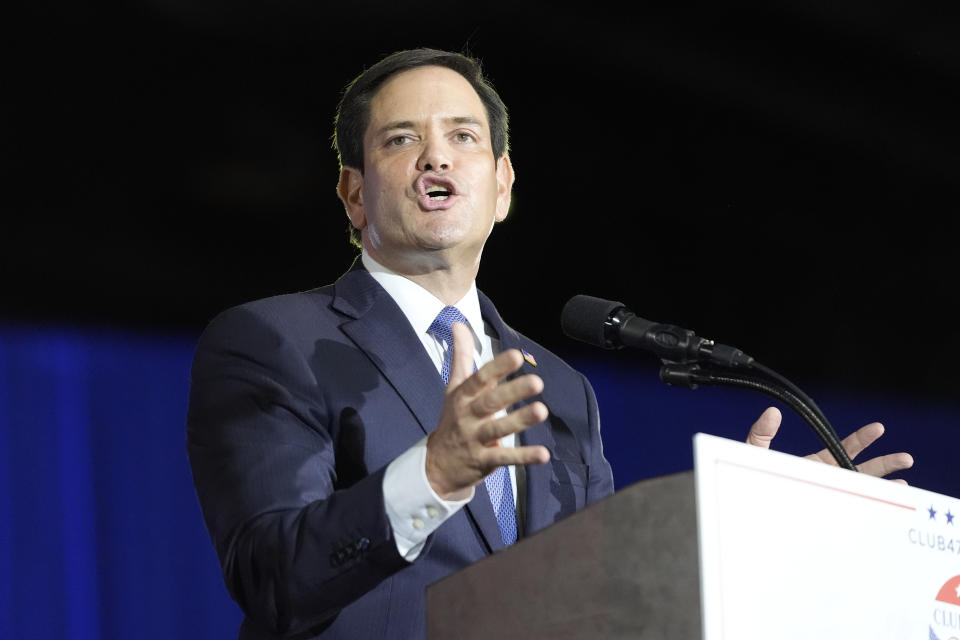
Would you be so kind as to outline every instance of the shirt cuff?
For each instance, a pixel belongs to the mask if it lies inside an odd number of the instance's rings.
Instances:
[[[425,464],[427,439],[426,437],[392,461],[386,469],[383,480],[383,494],[387,516],[392,528],[398,551],[403,558],[411,562],[417,558],[429,535],[473,498],[474,489],[466,499],[455,501],[442,500],[433,490],[426,476]]]

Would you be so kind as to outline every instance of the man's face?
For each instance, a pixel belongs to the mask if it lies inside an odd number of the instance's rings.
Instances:
[[[361,230],[365,249],[380,263],[400,273],[413,273],[450,265],[476,268],[485,241],[496,221],[504,220],[508,212],[513,175],[508,157],[494,159],[486,110],[470,83],[458,73],[445,67],[430,66],[402,72],[389,79],[374,96],[370,106],[370,117],[364,140],[364,173],[345,166],[338,188],[354,226]]]

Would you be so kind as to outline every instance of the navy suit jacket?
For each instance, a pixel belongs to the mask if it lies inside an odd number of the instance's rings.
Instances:
[[[198,497],[230,593],[246,614],[239,638],[423,638],[425,634],[425,587],[503,547],[487,492],[481,482],[472,501],[432,533],[415,562],[407,562],[398,554],[384,505],[382,487],[384,467],[437,426],[444,397],[443,382],[397,303],[358,263],[334,284],[310,291],[259,300],[226,311],[212,321],[201,337],[193,364],[186,442]],[[522,444],[542,444],[552,453],[549,464],[527,466],[525,488],[519,500],[527,535],[614,491],[611,470],[603,455],[595,396],[587,380],[550,352],[506,326],[490,301],[480,294],[481,314],[497,333],[502,349],[523,348],[538,364],[525,363],[518,375],[531,372],[542,376],[546,386],[539,398],[549,407],[550,417],[521,434]]]

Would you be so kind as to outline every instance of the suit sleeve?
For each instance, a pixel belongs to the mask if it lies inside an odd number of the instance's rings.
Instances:
[[[384,507],[382,488],[384,468],[346,482],[338,476],[333,418],[304,353],[288,340],[267,314],[257,314],[241,306],[216,318],[202,335],[193,364],[187,426],[187,448],[199,502],[222,567],[227,589],[249,618],[277,634],[323,629],[339,610],[408,564],[398,553]]]
[[[588,436],[585,446],[584,456],[588,466],[588,487],[586,499],[586,503],[590,504],[613,493],[615,488],[611,466],[604,456],[600,430],[600,419],[598,405],[594,391],[588,380],[581,374],[585,393],[588,415]]]

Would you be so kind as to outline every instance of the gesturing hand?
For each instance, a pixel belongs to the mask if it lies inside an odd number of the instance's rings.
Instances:
[[[746,443],[768,449],[780,426],[782,417],[779,410],[773,407],[768,407],[751,427]],[[857,466],[858,470],[869,475],[880,477],[912,467],[914,460],[908,453],[902,452],[875,457]],[[851,460],[883,435],[884,429],[882,424],[875,422],[858,429],[843,440],[842,444]],[[806,458],[823,462],[827,464],[836,465],[834,457],[824,449],[816,453],[806,456]],[[903,479],[897,479],[896,482],[906,483]]]
[[[499,411],[543,391],[543,380],[535,375],[525,375],[501,384],[502,380],[522,366],[523,356],[515,349],[505,351],[474,373],[472,337],[468,328],[461,323],[454,323],[451,370],[439,425],[427,438],[426,475],[434,491],[443,499],[461,499],[487,475],[500,466],[522,464],[541,464],[549,461],[550,453],[544,446],[502,447],[498,440],[504,436],[519,432],[546,419],[548,415],[547,407],[539,400],[497,419],[493,416]]]

